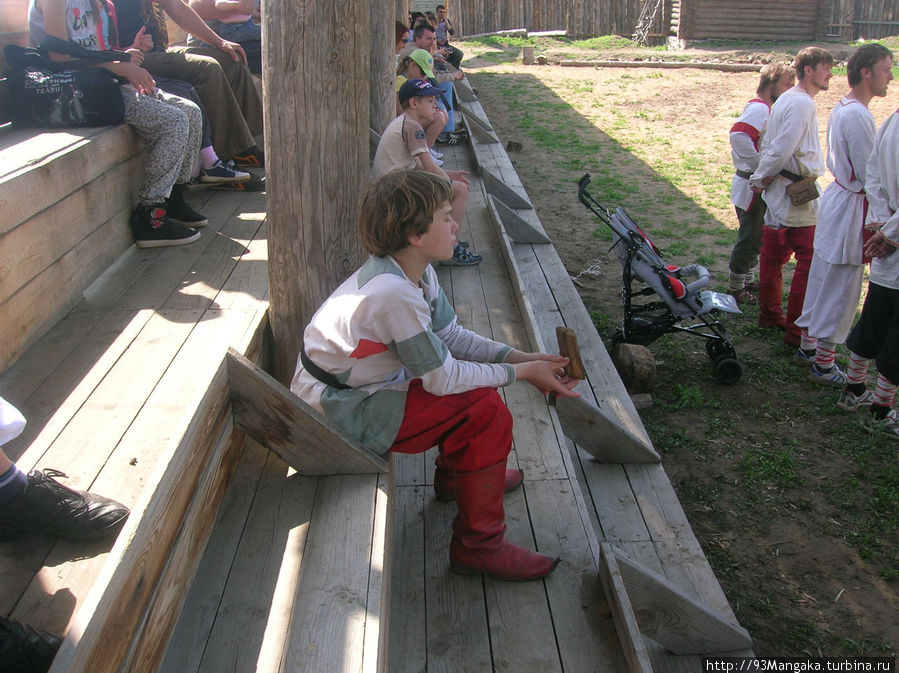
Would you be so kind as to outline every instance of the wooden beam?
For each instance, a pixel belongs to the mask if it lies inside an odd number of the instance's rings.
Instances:
[[[472,88],[468,80],[464,78],[455,82],[454,85],[455,91],[459,99],[465,102],[469,102],[477,100],[477,97]]]
[[[235,423],[257,442],[273,451],[301,474],[309,476],[323,475],[384,473],[390,470],[386,461],[368,451],[257,366],[232,349],[227,356]]]
[[[488,120],[474,111],[471,107],[460,103],[459,108],[465,116],[466,120],[471,119],[478,124],[485,130],[490,131],[494,130],[492,126]]]
[[[604,541],[600,546],[599,570],[600,576],[607,600],[612,612],[613,621],[628,668],[629,673],[652,673],[651,663],[629,598],[617,564],[614,549],[610,543]]]
[[[592,456],[603,463],[659,463],[661,459],[653,447],[633,435],[614,418],[606,414],[583,396],[579,398],[555,398],[555,405],[564,433]]]
[[[712,654],[752,649],[752,640],[748,632],[716,611],[709,608],[687,594],[664,577],[632,560],[616,548],[613,553],[641,632],[676,654]]]
[[[481,165],[481,177],[487,192],[503,202],[507,206],[518,209],[533,209],[532,205],[528,200],[506,185],[503,181]]]
[[[499,199],[488,194],[488,209],[492,219],[496,225],[501,227],[511,239],[517,243],[532,244],[550,244],[550,239],[542,232],[537,230]]]
[[[467,128],[472,138],[484,144],[495,144],[500,143],[500,141],[493,131],[482,126],[474,119],[476,118],[466,116],[465,119]]]

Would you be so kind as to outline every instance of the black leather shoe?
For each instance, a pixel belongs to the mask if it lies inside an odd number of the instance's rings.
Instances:
[[[35,629],[23,624],[0,618],[0,671],[7,673],[46,673],[50,667],[61,642],[59,638],[43,631]]]
[[[72,541],[88,541],[100,539],[117,534],[129,514],[128,508],[114,500],[88,493],[74,490],[62,485],[52,477],[67,476],[56,470],[49,469],[42,472],[34,470],[28,474],[28,482],[23,493],[0,507],[0,540],[12,540],[38,534],[42,534]]]

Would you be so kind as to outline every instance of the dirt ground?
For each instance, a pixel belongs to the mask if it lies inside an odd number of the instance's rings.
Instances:
[[[670,335],[650,346],[658,365],[653,407],[640,412],[692,523],[741,623],[751,632],[759,655],[885,655],[899,647],[899,530],[897,526],[898,476],[896,443],[866,434],[857,419],[835,409],[836,392],[809,384],[777,332],[756,327],[757,310],[750,306],[743,315],[725,318],[745,372],[737,386],[722,386],[715,381],[701,342],[686,335]],[[509,153],[544,225],[577,285],[606,344],[621,316],[620,267],[608,250],[610,238],[602,225],[577,201],[577,181],[585,172],[592,174],[591,194],[605,203],[624,206],[674,264],[700,263],[711,269],[714,289],[724,290],[736,219],[728,200],[731,169],[727,132],[756,88],[758,74],[692,69],[524,66],[498,55],[472,58],[470,48],[464,66],[502,142],[517,141],[523,149]],[[830,90],[816,97],[823,145],[827,119],[835,102],[848,90],[845,75],[835,75]],[[895,83],[888,97],[874,101],[870,107],[878,125],[897,107],[899,84]],[[757,49],[748,57],[697,52],[695,60],[768,60]]]

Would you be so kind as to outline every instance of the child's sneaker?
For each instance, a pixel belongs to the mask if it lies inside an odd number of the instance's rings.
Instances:
[[[482,256],[472,252],[467,248],[463,248],[461,245],[457,244],[454,249],[453,257],[447,260],[442,260],[438,263],[444,266],[473,266],[478,264],[483,260]]]
[[[804,366],[808,366],[815,362],[816,349],[802,349],[801,347],[796,349],[793,355],[793,359],[794,363]]]
[[[248,181],[250,178],[250,173],[238,170],[234,167],[228,165],[219,158],[210,168],[205,168],[201,169],[199,177],[199,182],[212,184],[223,183],[239,183]]]
[[[852,412],[857,411],[863,407],[869,407],[873,404],[874,395],[870,390],[866,390],[860,395],[856,395],[849,390],[843,389],[837,402],[836,406],[842,410]]]
[[[808,377],[808,380],[819,385],[840,388],[844,387],[846,383],[846,375],[839,368],[836,364],[825,370],[819,368],[817,364],[812,364]]]
[[[865,428],[870,432],[875,434],[882,433],[893,439],[899,439],[899,416],[895,409],[890,409],[886,416],[881,419],[875,419],[873,415],[868,415],[864,422]]]

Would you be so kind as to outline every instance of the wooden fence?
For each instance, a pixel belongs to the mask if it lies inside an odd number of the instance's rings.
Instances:
[[[894,0],[717,0],[665,0],[648,33],[662,39],[669,34],[683,41],[710,39],[727,40],[783,40],[787,41],[854,40],[860,37],[877,38],[899,34],[899,2]],[[449,0],[446,4],[455,24],[457,37],[525,27],[528,31],[565,30],[572,36],[585,36],[615,34],[628,36],[634,33],[643,5],[655,0]],[[441,0],[433,0],[433,6]]]

